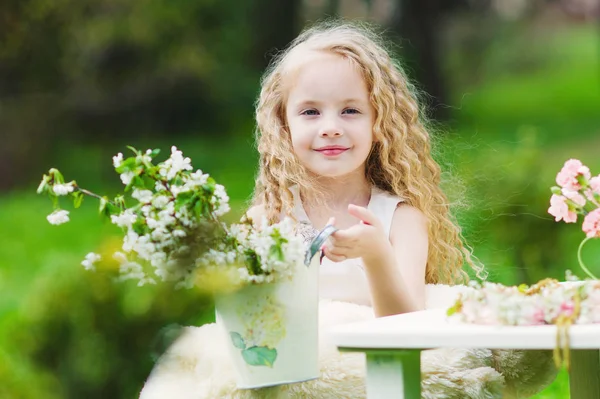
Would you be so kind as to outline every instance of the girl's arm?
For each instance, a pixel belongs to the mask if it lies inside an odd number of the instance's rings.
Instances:
[[[377,317],[421,310],[425,308],[425,271],[428,254],[427,220],[423,213],[414,207],[407,205],[400,205],[394,212],[389,240],[385,240],[380,249],[375,251],[367,251],[363,257],[371,294],[374,311]]]
[[[374,311],[377,316],[383,316],[421,310],[425,308],[425,271],[428,254],[427,218],[416,208],[406,205],[400,205],[394,212],[389,238],[385,234],[381,221],[368,209],[360,206],[351,205],[347,208],[349,213],[362,222],[345,230],[340,230],[333,234],[324,246],[325,255],[332,261],[337,262],[347,259],[362,257],[368,280]],[[335,224],[333,217],[327,224]]]

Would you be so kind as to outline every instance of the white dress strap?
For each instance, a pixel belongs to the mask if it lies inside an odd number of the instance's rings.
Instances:
[[[371,197],[367,208],[375,214],[382,223],[386,237],[390,238],[390,234],[393,216],[398,204],[404,201],[402,198],[395,196],[376,187],[373,187]]]

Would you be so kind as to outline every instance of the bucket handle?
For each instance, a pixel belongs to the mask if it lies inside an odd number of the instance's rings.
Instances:
[[[321,248],[329,236],[339,230],[332,225],[326,225],[317,235],[312,241],[307,250],[306,253],[304,262],[307,267],[310,265],[311,261],[314,256]]]

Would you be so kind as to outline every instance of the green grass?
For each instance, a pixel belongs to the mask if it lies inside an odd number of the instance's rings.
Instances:
[[[482,137],[486,140],[514,140],[513,132],[524,125],[538,128],[548,142],[559,143],[579,137],[588,137],[600,133],[597,114],[600,107],[600,46],[596,26],[588,25],[567,29],[553,29],[549,26],[533,45],[527,41],[528,31],[518,31],[502,42],[503,50],[511,54],[502,53],[503,58],[515,58],[516,66],[506,65],[501,58],[490,57],[482,73],[488,78],[473,88],[463,88],[455,93],[453,105],[460,110],[456,114],[461,133],[470,136]],[[526,55],[522,51],[535,51],[541,59],[535,67],[523,71],[518,69],[520,59]],[[537,48],[529,50],[520,48],[524,42]]]
[[[530,398],[535,399],[570,399],[569,390],[569,379],[568,374],[565,370],[561,370],[554,381],[545,389],[541,392]]]

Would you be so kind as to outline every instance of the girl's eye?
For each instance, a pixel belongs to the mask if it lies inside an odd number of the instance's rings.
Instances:
[[[351,108],[347,108],[341,113],[346,114],[358,114],[360,113],[357,109]]]
[[[310,116],[314,116],[318,115],[318,111],[314,109],[307,109],[309,110],[302,111],[301,114],[302,115]]]

